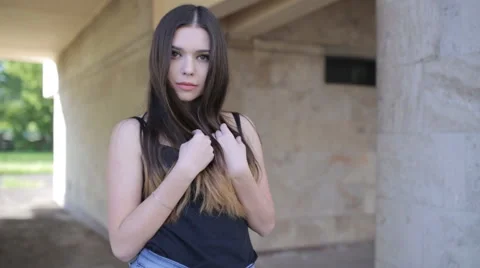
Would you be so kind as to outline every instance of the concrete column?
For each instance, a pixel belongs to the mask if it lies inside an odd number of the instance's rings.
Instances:
[[[376,268],[480,268],[480,15],[480,0],[377,0],[378,114],[377,209],[376,244]]]

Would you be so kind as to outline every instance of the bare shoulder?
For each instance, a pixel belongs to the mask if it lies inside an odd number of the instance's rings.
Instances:
[[[254,123],[247,115],[242,113],[237,113],[239,114],[242,131],[245,137],[250,140],[257,140],[258,138],[258,134]],[[222,116],[229,125],[234,126],[235,126],[236,129],[236,123],[234,118],[232,112],[222,112]]]
[[[136,119],[131,118],[122,120],[115,124],[112,130],[110,141],[110,145],[111,149],[119,150],[121,148],[126,149],[132,152],[131,150],[138,151],[139,153],[140,145],[140,123]]]
[[[140,128],[140,124],[137,119],[131,118],[127,118],[129,119],[124,119],[116,123],[113,129],[113,133],[129,133],[133,134],[135,132],[139,132]]]
[[[112,132],[112,136],[121,137],[130,137],[135,138],[133,137],[138,137],[140,132],[140,124],[136,119],[130,118],[129,119],[125,119],[120,121],[114,125]]]

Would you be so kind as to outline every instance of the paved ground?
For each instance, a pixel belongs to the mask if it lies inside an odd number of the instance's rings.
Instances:
[[[112,255],[107,241],[78,222],[66,212],[55,205],[51,200],[51,181],[50,176],[29,176],[27,177],[0,177],[0,263],[0,267],[53,268],[105,268],[128,267],[123,263],[117,261]],[[363,243],[363,244],[326,247],[292,252],[293,251],[261,254],[257,264],[257,268],[301,268],[306,267],[333,268],[373,268],[373,243]],[[16,179],[26,183],[22,188],[14,188]],[[6,189],[1,187],[8,182],[10,186]]]
[[[0,188],[0,267],[51,268],[103,268],[126,267],[126,265],[118,261],[112,256],[108,242],[103,239],[95,233],[77,222],[74,218],[54,204],[51,200],[51,176],[29,176],[22,178],[28,186],[20,188],[11,187],[6,189]],[[22,184],[11,182],[15,180],[10,176],[8,184]],[[5,178],[4,176],[0,181],[0,186]]]

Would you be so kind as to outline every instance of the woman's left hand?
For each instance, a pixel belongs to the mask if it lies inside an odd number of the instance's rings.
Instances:
[[[246,147],[239,135],[236,139],[225,123],[220,125],[220,129],[213,134],[216,139],[222,147],[224,154],[224,158],[227,168],[228,175],[235,178],[245,175],[249,172],[249,168],[246,155]]]

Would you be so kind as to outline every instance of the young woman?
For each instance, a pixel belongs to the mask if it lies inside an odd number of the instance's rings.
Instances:
[[[150,56],[149,103],[145,114],[120,121],[113,130],[110,143],[107,175],[109,220],[108,227],[111,246],[115,256],[133,267],[145,267],[237,268],[254,267],[257,256],[250,241],[248,227],[263,237],[271,232],[275,225],[274,207],[264,166],[261,144],[253,124],[246,116],[221,110],[226,95],[229,78],[226,43],[218,21],[209,10],[201,6],[183,5],[172,10],[162,18],[154,34]]]

